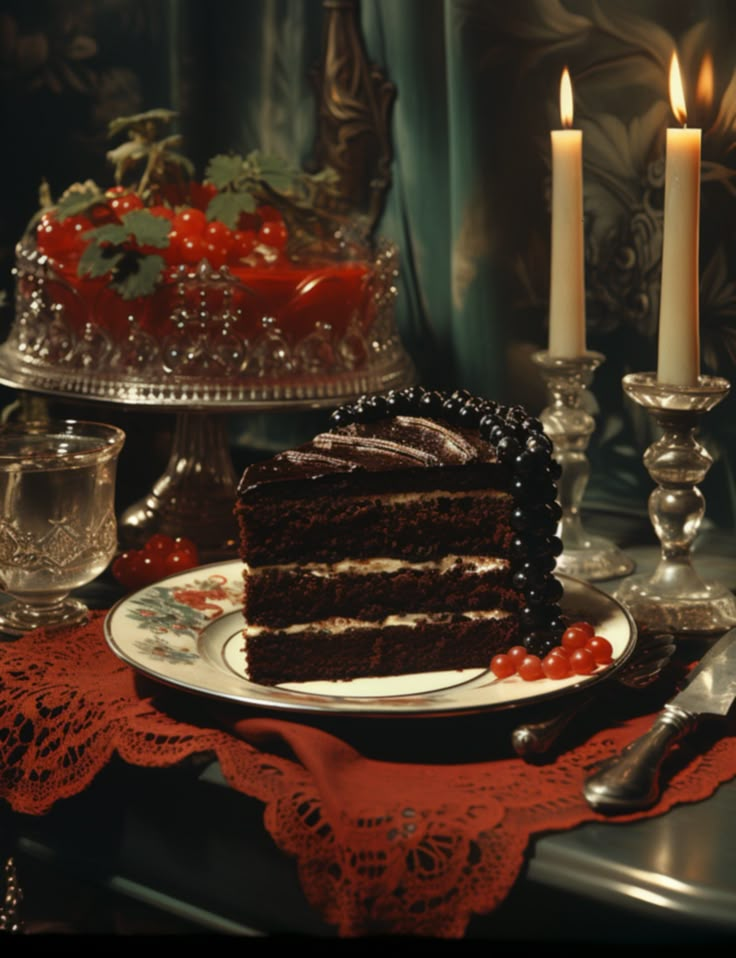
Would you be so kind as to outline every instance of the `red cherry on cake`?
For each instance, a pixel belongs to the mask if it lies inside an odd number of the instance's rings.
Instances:
[[[142,209],[144,205],[142,199],[136,193],[122,193],[112,198],[109,203],[110,209],[120,218],[133,210]]]
[[[163,204],[158,204],[149,208],[150,214],[166,219],[173,223],[176,213],[172,208]]]
[[[204,231],[207,225],[207,219],[205,214],[202,210],[191,207],[187,207],[176,214],[172,222],[172,228],[176,230],[182,237],[190,237],[192,236],[203,237]]]
[[[232,237],[232,243],[230,248],[229,259],[232,264],[236,264],[248,257],[252,252],[257,242],[257,235],[254,229],[240,229],[233,231]]]
[[[196,265],[207,256],[207,245],[202,235],[186,235],[180,237],[178,245],[179,253],[182,262],[191,265]]]
[[[217,188],[210,182],[201,183],[194,181],[190,185],[190,198],[192,207],[205,211],[213,197],[217,195]]]
[[[284,250],[288,240],[288,231],[286,226],[282,221],[272,220],[267,220],[263,224],[258,232],[258,241],[270,247],[280,250]]]
[[[93,224],[87,217],[80,215],[73,216],[60,220],[51,212],[43,214],[37,230],[37,243],[41,251],[50,255],[84,247],[84,234],[93,228]]]
[[[219,221],[212,221],[207,223],[204,232],[207,259],[214,268],[219,268],[228,262],[234,242],[233,231],[225,224]]]

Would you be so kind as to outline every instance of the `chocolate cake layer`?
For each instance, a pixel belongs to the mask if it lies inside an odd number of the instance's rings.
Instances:
[[[488,490],[464,493],[429,492],[378,494],[368,497],[335,493],[305,500],[285,499],[241,503],[239,518],[243,544],[251,566],[313,561],[332,562],[345,558],[395,557],[420,560],[440,557],[447,553],[475,555],[507,555],[514,533],[510,524],[514,503],[511,495]]]
[[[476,619],[460,616],[449,616],[442,621],[424,623],[421,627],[388,623],[357,629],[336,622],[336,632],[304,627],[303,631],[271,631],[245,637],[250,679],[259,684],[268,685],[321,680],[334,681],[347,680],[366,675],[375,677],[409,673],[477,668],[487,668],[493,656],[515,644],[520,633],[516,616],[508,615],[493,619]]]
[[[398,560],[378,559],[362,563],[354,561],[337,563],[332,566],[307,565],[271,566],[256,570],[245,570],[245,604],[247,623],[254,625],[281,627],[296,622],[320,621],[333,616],[350,618],[358,611],[366,621],[380,621],[388,615],[407,611],[436,613],[463,609],[469,611],[500,609],[517,612],[521,604],[519,593],[513,588],[508,562],[491,559],[480,561],[452,556],[443,562],[404,564]]]

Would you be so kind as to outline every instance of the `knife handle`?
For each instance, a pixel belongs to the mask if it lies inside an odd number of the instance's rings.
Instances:
[[[667,705],[647,732],[629,745],[617,756],[604,762],[585,782],[583,793],[589,805],[597,811],[612,813],[622,813],[648,808],[656,802],[660,794],[660,771],[664,761],[678,741],[694,728],[697,723],[697,717],[676,706]]]

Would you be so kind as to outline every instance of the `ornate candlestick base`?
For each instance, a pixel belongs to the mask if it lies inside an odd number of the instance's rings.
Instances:
[[[634,563],[606,538],[588,534],[583,526],[580,507],[590,473],[586,450],[595,425],[594,419],[580,404],[595,370],[604,359],[602,354],[591,352],[572,358],[554,358],[545,350],[532,356],[545,379],[551,404],[542,411],[540,419],[554,446],[554,454],[562,469],[558,487],[558,498],[562,513],[557,533],[563,544],[563,551],[557,562],[557,569],[563,573],[586,580],[603,580],[627,575],[634,570]]]
[[[695,437],[700,417],[719,403],[728,393],[730,386],[725,379],[701,376],[696,386],[678,386],[658,382],[654,373],[625,375],[622,384],[627,395],[647,410],[660,428],[663,435],[645,451],[643,462],[657,486],[649,497],[649,515],[661,545],[660,560],[652,576],[633,576],[619,587],[615,597],[627,606],[640,629],[687,634],[720,633],[736,624],[736,597],[726,586],[716,582],[704,582],[691,562],[691,549],[705,512],[705,500],[697,485],[705,478],[713,459]]]

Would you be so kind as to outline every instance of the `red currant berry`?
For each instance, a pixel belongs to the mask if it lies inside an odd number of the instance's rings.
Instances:
[[[592,637],[595,633],[594,626],[589,622],[580,620],[572,623],[567,627],[571,628],[575,628],[581,630],[586,633],[587,637]]]
[[[142,553],[138,550],[126,550],[118,555],[111,565],[111,572],[116,581],[127,590],[134,590],[142,587],[147,584],[142,563]]]
[[[149,537],[143,547],[143,551],[147,553],[158,553],[167,554],[174,550],[175,546],[175,541],[173,537],[160,533],[155,533]]]
[[[231,244],[224,244],[209,242],[205,243],[205,257],[214,269],[219,269],[229,261],[230,256]]]
[[[109,205],[110,209],[121,219],[125,214],[135,210],[142,209],[144,205],[142,199],[136,193],[122,193],[115,196],[110,200]]]
[[[187,553],[191,558],[195,564],[199,564],[199,555],[197,545],[189,538],[179,536],[174,538],[174,545],[172,550],[181,553]]]
[[[595,635],[589,638],[585,646],[593,655],[596,664],[611,664],[613,653],[613,647],[609,640],[602,636]]]
[[[257,207],[256,213],[260,218],[262,222],[283,222],[283,218],[282,214],[278,208],[267,204],[264,204]]]
[[[268,246],[280,250],[284,250],[288,240],[288,231],[286,226],[283,222],[276,220],[267,220],[263,224],[258,232],[258,240]]]
[[[233,241],[230,250],[230,261],[236,263],[249,256],[252,252],[257,242],[257,236],[255,230],[237,230],[233,232]]]
[[[164,559],[164,564],[165,574],[167,575],[193,568],[199,563],[190,551],[183,550],[175,550],[167,554]]]
[[[573,625],[566,629],[562,636],[561,643],[562,647],[571,652],[584,647],[587,640],[590,637],[587,631],[578,625]]]
[[[206,258],[208,250],[207,246],[202,235],[184,235],[180,236],[179,247],[179,251],[182,261],[191,265],[197,265],[202,259]]]
[[[517,669],[520,664],[527,655],[528,653],[525,647],[521,645],[517,645],[510,648],[506,653],[511,659]]]
[[[501,653],[493,657],[490,668],[494,675],[500,679],[507,678],[516,673],[516,667],[513,661],[508,654]]]
[[[563,654],[552,650],[542,661],[542,668],[546,677],[552,679],[561,679],[567,677],[571,674],[571,667],[569,659]]]
[[[163,204],[159,204],[150,207],[150,211],[152,215],[169,220],[172,223],[176,214],[172,208]]]
[[[596,663],[592,653],[588,648],[578,648],[571,653],[569,663],[574,674],[587,675],[595,671],[596,667]]]
[[[188,207],[176,215],[172,221],[175,229],[184,237],[195,237],[202,238],[205,229],[207,225],[207,219],[205,213],[201,210],[196,208]]]
[[[526,681],[535,681],[544,678],[545,674],[542,667],[541,659],[537,655],[527,654],[518,667],[518,673],[521,678]]]

